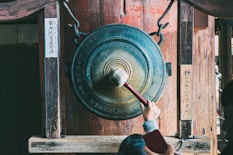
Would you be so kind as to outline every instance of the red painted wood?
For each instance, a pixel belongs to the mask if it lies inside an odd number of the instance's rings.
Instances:
[[[131,25],[139,28],[143,30],[147,33],[157,31],[157,20],[162,14],[166,8],[169,2],[134,0],[127,0],[124,4],[124,0],[110,0],[106,1],[96,0],[76,0],[74,1],[70,1],[69,5],[76,18],[79,20],[80,24],[79,31],[89,33],[99,27],[111,23],[122,23]],[[137,132],[138,133],[143,133],[142,125],[143,121],[142,116],[127,120],[120,121],[118,120],[107,120],[99,117],[87,110],[79,101],[72,91],[72,87],[69,81],[69,76],[66,79],[67,114],[66,131],[69,134],[80,134],[119,135],[129,134]],[[65,45],[64,50],[65,64],[70,64],[74,53],[76,49],[76,45],[74,45],[73,40],[74,31],[67,26],[68,23],[74,24],[74,22],[67,12],[67,11],[63,9],[64,23],[64,35]],[[176,108],[176,96],[170,93],[160,100],[159,104],[163,109],[163,111],[167,111],[171,107],[174,109]],[[165,121],[167,117],[165,113],[163,117],[162,131],[168,135],[176,132],[176,120],[171,121],[174,123]],[[175,56],[176,47],[170,40],[168,44],[164,43],[163,48],[167,51],[173,51]],[[172,12],[161,22],[166,22],[175,16],[176,8],[174,5]],[[173,83],[170,90],[164,90],[170,92],[175,91],[176,88],[173,81],[177,79],[174,77],[167,83]],[[166,29],[172,34],[176,29],[176,21],[172,20],[171,24],[173,29]],[[171,40],[175,43],[176,37],[172,35],[168,35],[166,39]],[[168,103],[170,107],[161,103],[166,102],[167,101],[171,96],[175,99]],[[176,118],[177,112],[172,110],[171,114]],[[175,61],[176,56],[174,59],[166,58],[170,61]],[[166,54],[171,58],[171,54]]]

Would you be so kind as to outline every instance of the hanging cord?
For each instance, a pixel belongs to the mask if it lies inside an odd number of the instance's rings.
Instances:
[[[74,37],[74,41],[75,45],[78,45],[78,39],[80,36],[84,36],[88,35],[84,32],[80,32],[78,29],[80,25],[80,24],[79,22],[70,9],[68,5],[69,0],[64,0],[63,3],[64,6],[73,20],[74,20],[75,24],[71,25],[73,24],[69,24],[67,25],[73,29],[75,34]]]
[[[163,42],[164,40],[164,36],[161,32],[161,30],[167,27],[169,23],[170,22],[168,22],[164,24],[162,24],[160,23],[162,19],[163,19],[170,9],[173,4],[175,0],[171,0],[171,1],[168,6],[164,13],[162,15],[158,20],[157,22],[158,30],[157,32],[153,32],[149,34],[150,36],[157,35],[159,38],[160,36],[160,39],[158,43],[159,47]]]

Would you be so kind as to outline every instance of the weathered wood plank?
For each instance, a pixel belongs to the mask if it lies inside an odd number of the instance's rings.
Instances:
[[[178,129],[179,109],[178,105],[177,86],[178,85],[177,80],[177,55],[178,51],[177,46],[177,30],[178,26],[177,22],[178,12],[177,7],[178,9],[178,1],[175,1],[166,16],[161,20],[161,24],[170,23],[166,28],[161,30],[164,35],[164,42],[160,46],[162,54],[166,63],[169,62],[171,63],[172,71],[172,75],[168,77],[168,80],[163,93],[160,100],[159,99],[158,105],[161,109],[161,113],[160,124],[159,122],[161,132],[166,135],[174,135],[174,133],[178,133]],[[148,18],[147,24],[150,25],[150,29],[145,29],[150,33],[158,30],[157,21],[160,18],[171,1],[160,1],[157,0],[153,1],[143,1],[152,3],[146,5],[151,5],[151,16],[149,20]],[[157,43],[160,38],[155,35],[153,37]],[[145,14],[144,14],[144,18],[150,16]],[[145,23],[144,24],[144,28],[146,28]]]
[[[45,75],[44,79],[45,89],[44,91],[45,95],[45,131],[46,137],[51,138],[60,138],[61,129],[60,110],[60,35],[59,37],[60,28],[59,7],[58,2],[56,3],[52,3],[49,5],[45,7],[44,16],[45,16],[44,20],[44,24],[45,46],[45,58],[44,62],[45,68]]]
[[[193,76],[192,65],[181,65],[180,68],[180,86],[181,92],[180,90],[181,110],[181,120],[192,120],[192,79],[193,81],[192,76]]]
[[[180,6],[179,15],[180,16],[179,23],[180,26],[179,31],[179,52],[180,50],[179,57],[179,64],[192,64],[192,60],[193,44],[193,31],[194,23],[193,19],[194,15],[194,8],[190,5],[184,2],[180,2]]]
[[[31,15],[36,12],[42,9],[48,4],[54,2],[58,1],[56,0],[18,0],[14,1],[6,3],[0,3],[0,22],[3,21],[10,21],[20,19],[28,16]]]
[[[193,119],[192,110],[193,106],[192,99],[192,89],[193,91],[192,83],[193,73],[192,69],[193,67],[192,63],[193,45],[193,27],[194,23],[193,18],[194,12],[194,8],[185,2],[180,2],[180,8],[179,12],[180,17],[179,22],[181,27],[179,29],[179,39],[180,37],[179,47],[180,51],[179,56],[179,70],[180,84],[179,88],[180,100],[180,137],[185,138],[192,136],[193,131],[192,133],[193,128],[192,123]]]
[[[49,139],[41,137],[35,136],[31,137],[29,140],[28,146],[30,154],[31,153],[117,153],[120,145],[123,140],[126,136],[127,135],[114,136],[108,135],[110,136],[91,135],[83,136],[67,135],[62,138],[58,139]],[[175,148],[180,146],[180,152],[191,153],[210,153],[211,143],[210,139],[204,137],[200,137],[195,139],[190,139],[182,141],[179,140],[179,139],[171,137],[165,137],[165,140],[175,147]],[[181,143],[182,142],[182,145],[180,145]]]
[[[192,94],[193,88],[193,65],[191,64],[185,64],[187,65],[182,64],[181,66],[180,64],[180,130],[179,128],[180,132],[179,133],[180,137],[185,138],[192,137],[193,135],[193,92]]]
[[[212,154],[215,155],[217,154],[217,145],[216,122],[216,116],[217,108],[216,110],[215,85],[215,68],[214,63],[215,65],[214,41],[215,43],[214,37],[215,33],[214,32],[214,17],[208,16],[208,28],[204,30],[199,31],[195,31],[194,40],[193,64],[193,92],[192,90],[193,96],[193,117],[194,123],[193,134],[201,136],[205,135],[212,139]]]

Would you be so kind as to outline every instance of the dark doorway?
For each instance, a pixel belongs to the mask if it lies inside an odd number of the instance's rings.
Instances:
[[[0,155],[28,155],[28,139],[33,135],[39,135],[41,132],[41,104],[39,74],[39,55],[38,44],[26,45],[28,44],[10,44],[6,45],[0,45]]]

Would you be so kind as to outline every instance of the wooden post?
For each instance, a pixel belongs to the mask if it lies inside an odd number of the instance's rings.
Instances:
[[[54,2],[56,3],[51,3],[47,5],[44,9],[44,38],[45,44],[44,52],[45,50],[44,59],[44,63],[45,69],[44,74],[44,81],[45,87],[44,85],[45,91],[44,89],[45,107],[45,133],[47,138],[60,138],[61,127],[60,122],[60,67],[60,35],[59,37],[60,27],[59,6],[58,2]]]
[[[219,45],[220,45],[219,59],[220,73],[223,75],[221,81],[221,87],[223,88],[228,82],[232,80],[232,49],[231,45],[232,29],[232,25],[225,20],[220,20],[221,27],[220,36],[220,41]]]
[[[196,135],[193,135],[193,109],[194,105],[193,100],[194,102],[193,93],[193,67],[192,60],[193,50],[193,46],[194,18],[194,7],[188,3],[181,1],[180,0],[179,5],[179,40],[178,48],[179,53],[178,57],[179,59],[178,74],[180,81],[179,88],[178,88],[180,103],[180,135],[179,135],[181,139],[191,139],[195,140]],[[212,148],[212,144],[210,143],[206,143],[201,141],[197,141],[196,145],[200,145],[204,146],[205,150],[211,152]],[[193,151],[189,153],[194,153]]]
[[[194,7],[185,2],[181,1],[179,5],[179,18],[180,16],[179,23],[180,27],[179,28],[179,51],[179,57],[178,55],[179,61],[179,65],[178,67],[179,71],[178,73],[180,77],[180,86],[179,90],[180,102],[180,134],[181,138],[187,138],[192,135],[192,73],[192,64],[193,42],[193,29],[194,25],[193,21],[194,13]]]
[[[65,135],[61,138],[55,139],[46,138],[42,137],[34,136],[29,139],[29,152],[32,153],[117,153],[119,147],[121,143],[127,135],[116,134],[114,135],[109,135]],[[181,117],[185,126],[190,124],[185,121],[192,119],[192,88],[192,51],[193,46],[192,42],[193,24],[193,19],[189,16],[193,14],[193,8],[188,5],[182,5],[183,16],[180,21],[180,25],[184,26],[180,30],[180,37],[182,39],[179,45],[180,49],[179,58],[179,72],[178,72],[184,81],[179,86],[179,95],[182,96],[182,106],[181,110],[182,112]],[[180,152],[185,153],[199,153],[206,154],[210,153],[211,145],[211,141],[209,138],[201,137],[194,137],[183,141],[183,140],[169,136],[164,138],[166,141],[175,147],[180,146]],[[100,121],[93,116],[90,116],[88,120],[95,119],[93,124],[90,125],[95,125],[95,128],[99,128],[101,123],[103,125],[103,120]],[[112,6],[106,3],[110,3],[109,1],[105,1],[104,0],[105,4],[101,3],[107,10],[109,8],[105,6]],[[91,1],[85,1],[88,5],[92,2],[93,7],[96,2]],[[103,20],[107,25],[108,21],[113,21],[112,18],[108,18],[108,20]],[[76,132],[83,131],[81,127],[78,131],[76,126],[74,127]],[[76,118],[75,122],[80,122],[83,127],[83,123]],[[113,124],[107,122],[104,126]],[[115,127],[119,122],[113,122]],[[134,15],[129,18],[135,19]],[[121,121],[120,125],[124,127]],[[129,21],[135,21],[134,19]],[[173,109],[170,106],[169,109]],[[71,117],[77,117],[76,115]],[[128,18],[123,20],[128,20]],[[101,129],[102,132],[102,125]]]

